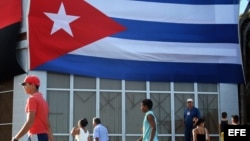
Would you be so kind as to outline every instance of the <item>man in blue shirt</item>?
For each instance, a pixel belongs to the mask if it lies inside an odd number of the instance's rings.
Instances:
[[[192,141],[192,129],[194,128],[194,124],[200,117],[200,112],[198,108],[194,107],[193,103],[193,99],[189,98],[187,100],[187,107],[184,111],[184,118],[185,134],[185,141]]]
[[[108,132],[107,128],[103,125],[102,126],[100,118],[98,118],[94,117],[93,120],[93,127],[94,125],[93,134],[93,140],[96,141],[108,141],[109,139]]]

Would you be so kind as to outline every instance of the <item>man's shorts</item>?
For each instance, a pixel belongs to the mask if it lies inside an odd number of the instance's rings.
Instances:
[[[28,141],[49,141],[48,136],[48,134],[44,133],[40,134],[34,134],[29,136]]]

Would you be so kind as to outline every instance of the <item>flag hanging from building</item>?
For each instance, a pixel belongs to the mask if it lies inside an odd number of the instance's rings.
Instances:
[[[30,70],[41,70],[81,75],[104,78],[143,81],[195,82],[214,83],[244,83],[244,77],[242,67],[241,52],[239,44],[238,33],[239,2],[234,0],[216,0],[212,1],[182,0],[92,0],[47,0],[43,1],[30,1],[30,6],[28,16],[28,37],[30,52]]]
[[[17,60],[16,54],[16,50],[18,39],[18,35],[20,31],[21,25],[21,20],[22,16],[21,12],[21,0],[1,0],[0,3],[0,10],[1,8],[0,17],[0,82],[4,81],[8,79],[12,79],[14,76],[19,74],[24,73],[24,71],[20,66]]]

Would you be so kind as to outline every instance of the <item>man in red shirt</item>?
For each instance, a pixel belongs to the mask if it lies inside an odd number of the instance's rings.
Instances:
[[[49,108],[47,103],[40,92],[38,90],[40,85],[40,81],[38,77],[34,75],[28,75],[21,84],[23,86],[25,93],[29,95],[29,97],[26,104],[25,111],[27,115],[27,120],[17,134],[13,137],[12,141],[17,141],[23,136],[27,133],[28,133],[29,137],[28,141],[53,141],[52,130],[51,130],[49,121],[48,116],[49,112]]]

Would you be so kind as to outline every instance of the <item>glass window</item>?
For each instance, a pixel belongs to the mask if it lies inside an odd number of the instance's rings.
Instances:
[[[146,94],[144,93],[126,93],[126,110],[125,114],[126,118],[126,133],[129,134],[141,134],[142,132],[142,126],[144,115],[144,113],[140,110],[142,100],[146,98]]]
[[[146,88],[146,82],[142,81],[126,81],[126,90],[144,90],[145,92]]]
[[[170,83],[162,82],[150,82],[150,91],[170,91]]]
[[[239,9],[239,15],[243,14],[246,8],[248,3],[249,3],[249,0],[240,0],[240,4],[239,2],[240,6],[239,4],[240,11]]]
[[[150,97],[153,103],[153,110],[157,118],[158,125],[158,134],[168,134],[172,132],[171,129],[171,105],[168,104],[172,102],[171,101],[170,94],[161,93],[161,94],[154,93],[150,95]]]
[[[90,77],[78,76],[74,76],[74,88],[77,89],[96,89],[96,78]]]
[[[96,114],[96,93],[94,92],[79,91],[75,91],[74,94],[74,99],[73,103],[74,105],[73,110],[74,108],[73,121],[73,126],[77,127],[78,123],[79,120],[83,118],[87,118],[88,122],[88,124],[86,128],[91,132],[93,131],[92,120],[93,116],[94,118]]]
[[[134,136],[136,137],[132,136],[127,136],[126,139],[126,141],[136,141],[141,137],[139,136]]]
[[[198,92],[217,92],[217,84],[209,84],[200,83],[196,84],[198,85]]]
[[[174,83],[174,91],[183,91],[190,92],[194,91],[194,84],[192,83]]]
[[[218,95],[212,94],[199,94],[198,97],[198,106],[200,110],[201,114],[201,116],[205,118],[205,124],[206,126],[209,130],[210,134],[215,134],[219,132],[218,129],[218,99]]]
[[[165,141],[170,140],[174,140],[178,141],[184,139],[183,118],[183,114],[187,98],[194,98],[194,104],[200,109],[201,113],[206,119],[206,124],[209,129],[211,134],[218,134],[218,91],[217,84],[204,84],[197,83],[197,88],[195,83],[181,83],[159,82],[126,81],[103,79],[80,76],[66,75],[60,74],[48,73],[48,83],[47,98],[50,108],[50,118],[53,131],[55,135],[55,141],[73,141],[73,137],[69,134],[73,126],[76,126],[79,119],[86,117],[90,123],[87,127],[90,133],[93,133],[92,118],[99,115],[103,124],[108,128],[111,140],[122,141],[122,139],[129,140],[136,140],[142,135],[142,125],[144,117],[144,113],[140,109],[142,100],[149,96],[153,102],[153,110],[157,118],[158,125],[159,140]],[[174,86],[172,90],[170,84]],[[215,136],[214,138],[219,138]]]
[[[121,90],[121,81],[119,80],[114,80],[104,79],[100,79],[100,89],[106,90],[104,89],[109,90],[107,89],[112,90]]]
[[[172,140],[171,137],[159,136],[158,139],[160,141],[171,141]]]
[[[69,89],[70,81],[70,76],[68,75],[63,74],[51,73],[46,74],[48,75],[47,78],[47,87],[50,88],[62,88]]]
[[[194,94],[175,94],[174,97],[174,101],[175,117],[175,133],[179,134],[183,134],[184,133],[183,122],[184,109],[186,108],[186,100],[189,98],[193,98],[194,96]]]
[[[109,140],[112,141],[122,141],[122,137],[118,136],[109,136]]]
[[[47,100],[50,108],[49,117],[51,124],[52,129],[54,133],[69,133],[69,92],[67,91],[47,91]]]
[[[69,137],[67,136],[62,136],[54,135],[54,141],[68,141],[69,139]]]
[[[122,116],[121,93],[107,92],[101,92],[100,97],[100,117],[102,122],[108,129],[109,133],[114,134],[120,134],[122,130]]]

